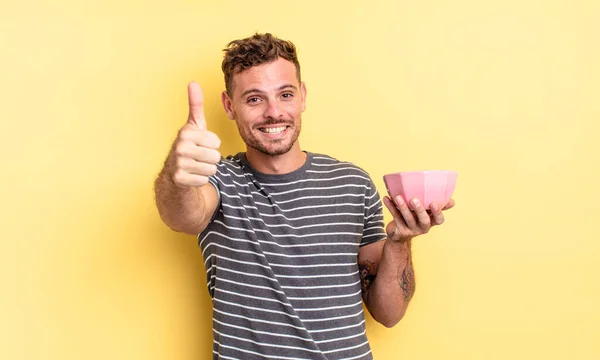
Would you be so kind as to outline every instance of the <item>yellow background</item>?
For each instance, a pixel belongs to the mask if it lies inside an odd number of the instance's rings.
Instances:
[[[456,208],[447,213],[447,223],[415,241],[414,258],[417,274],[417,292],[406,316],[394,329],[387,329],[368,319],[368,333],[376,359],[600,359],[600,248],[598,179],[600,160],[600,4],[595,0],[315,1],[42,1],[3,1],[0,8],[0,147],[2,173],[0,191],[0,359],[207,359],[211,357],[211,311],[202,259],[194,238],[172,232],[161,223],[154,206],[152,184],[171,143],[187,115],[186,83],[196,79],[205,89],[208,126],[222,138],[224,154],[244,149],[233,123],[225,117],[218,97],[224,85],[220,68],[221,50],[229,40],[267,31],[296,42],[308,91],[308,108],[303,118],[302,148],[349,160],[369,171],[383,195],[383,173],[437,168],[457,170]]]

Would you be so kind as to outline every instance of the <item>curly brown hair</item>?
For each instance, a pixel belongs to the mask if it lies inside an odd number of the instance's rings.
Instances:
[[[300,83],[300,65],[297,57],[295,45],[289,41],[279,39],[269,33],[261,34],[257,34],[245,39],[231,41],[224,50],[225,54],[222,64],[222,70],[224,74],[227,94],[231,97],[233,89],[233,75],[254,66],[274,61],[281,57],[295,64],[298,80]]]

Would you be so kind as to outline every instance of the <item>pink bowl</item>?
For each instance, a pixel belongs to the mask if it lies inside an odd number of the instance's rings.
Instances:
[[[436,202],[442,208],[447,204],[451,197],[455,187],[457,177],[457,173],[453,171],[435,170],[427,171],[401,172],[384,175],[383,179],[390,197],[394,198],[400,194],[407,203],[415,197],[420,200],[426,209],[429,209],[431,203]]]

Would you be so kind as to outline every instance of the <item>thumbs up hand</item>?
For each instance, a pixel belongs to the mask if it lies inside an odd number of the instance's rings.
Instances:
[[[178,186],[183,187],[198,187],[208,183],[208,177],[215,174],[217,169],[216,164],[220,161],[221,156],[218,150],[221,142],[216,134],[207,130],[206,120],[204,114],[204,100],[202,91],[199,85],[192,81],[188,86],[189,114],[187,122],[180,131],[172,149],[170,158],[172,169],[173,182]]]

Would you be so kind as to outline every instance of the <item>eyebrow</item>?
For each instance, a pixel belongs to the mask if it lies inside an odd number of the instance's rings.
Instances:
[[[241,97],[243,97],[251,93],[264,93],[266,92],[257,88],[253,88],[245,91],[241,94]],[[297,89],[297,87],[291,84],[286,84],[281,86],[276,90],[279,91],[289,88],[295,89]]]

